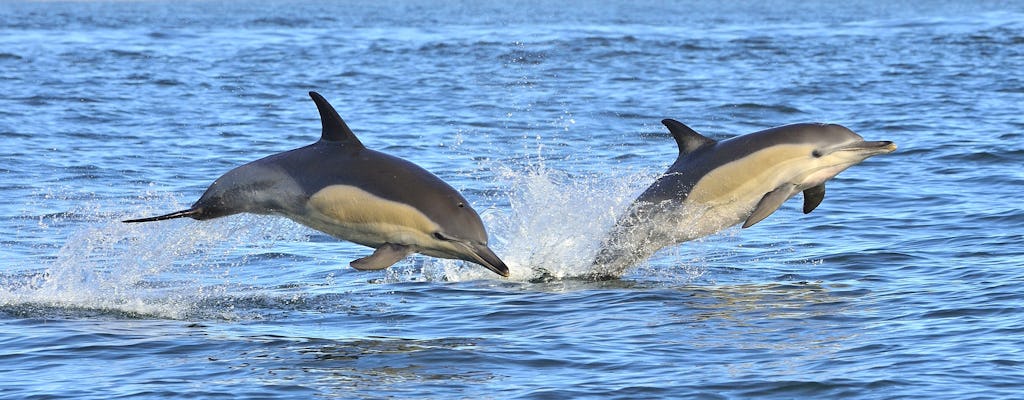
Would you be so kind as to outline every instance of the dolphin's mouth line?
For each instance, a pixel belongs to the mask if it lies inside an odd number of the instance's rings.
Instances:
[[[197,219],[202,215],[203,211],[201,208],[191,208],[189,209],[183,210],[167,214],[151,217],[123,220],[122,223],[128,223],[151,222],[186,217]]]
[[[845,146],[838,149],[835,151],[869,151],[874,152],[877,154],[891,153],[897,149],[897,145],[893,142],[889,141],[864,141]]]

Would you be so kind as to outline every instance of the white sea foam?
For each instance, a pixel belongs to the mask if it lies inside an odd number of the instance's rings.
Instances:
[[[238,283],[229,277],[231,269],[246,262],[247,255],[255,247],[271,245],[281,235],[296,235],[297,229],[283,228],[290,222],[273,219],[253,225],[248,217],[239,217],[204,223],[188,220],[169,221],[161,224],[126,224],[119,221],[121,215],[101,217],[93,214],[83,228],[72,232],[54,257],[35,268],[26,266],[19,274],[8,274],[0,288],[0,304],[6,307],[27,306],[61,311],[87,310],[91,312],[156,316],[166,318],[183,318],[196,314],[198,305],[207,300],[223,295]],[[177,203],[159,199],[152,202],[168,208],[186,208]],[[161,212],[147,207],[133,211],[133,215]],[[89,208],[95,209],[95,205],[84,205]]]
[[[510,280],[525,281],[541,277],[559,279],[587,276],[597,272],[593,260],[603,241],[618,217],[656,175],[647,170],[619,175],[597,175],[573,176],[537,163],[524,169],[498,168],[496,174],[507,189],[509,208],[501,210],[485,210],[481,216],[491,235],[491,246],[510,267]],[[470,264],[448,260],[431,259],[424,263],[424,273],[427,279],[461,281],[493,278],[493,273]],[[687,275],[700,274],[693,269]]]

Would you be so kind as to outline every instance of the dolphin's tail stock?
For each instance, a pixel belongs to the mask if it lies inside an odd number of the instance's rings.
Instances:
[[[603,247],[592,262],[592,270],[584,276],[584,279],[598,281],[619,279],[626,271],[630,267],[639,262],[633,260],[637,257],[631,255],[626,249],[619,248]]]
[[[202,214],[202,209],[196,209],[194,208],[175,212],[163,215],[151,217],[135,219],[131,219],[122,221],[124,223],[153,222],[184,217],[190,217],[195,218],[201,214]]]

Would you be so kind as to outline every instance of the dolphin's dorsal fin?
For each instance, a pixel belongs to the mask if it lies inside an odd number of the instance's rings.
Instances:
[[[343,144],[356,146],[360,148],[364,146],[349,128],[331,104],[325,98],[315,91],[310,91],[309,94],[315,103],[320,114],[322,125],[322,132],[321,141],[337,142]]]
[[[662,123],[667,127],[677,143],[680,155],[684,155],[690,153],[703,146],[715,143],[715,140],[708,138],[704,136],[682,123],[673,119],[663,119]]]

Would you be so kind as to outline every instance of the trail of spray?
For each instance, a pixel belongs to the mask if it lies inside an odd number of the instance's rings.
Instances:
[[[229,315],[206,315],[211,310],[200,310],[201,303],[236,289],[237,284],[229,277],[231,269],[245,263],[253,244],[274,243],[267,239],[296,230],[280,228],[289,221],[254,224],[247,218],[228,219],[212,223],[180,221],[151,224],[126,224],[119,222],[119,216],[92,217],[104,219],[85,222],[80,229],[71,234],[52,260],[44,261],[39,268],[24,267],[19,273],[5,275],[0,285],[0,305],[8,310],[42,309],[149,316],[175,319],[197,317],[229,318]],[[142,215],[151,210],[137,211]]]

